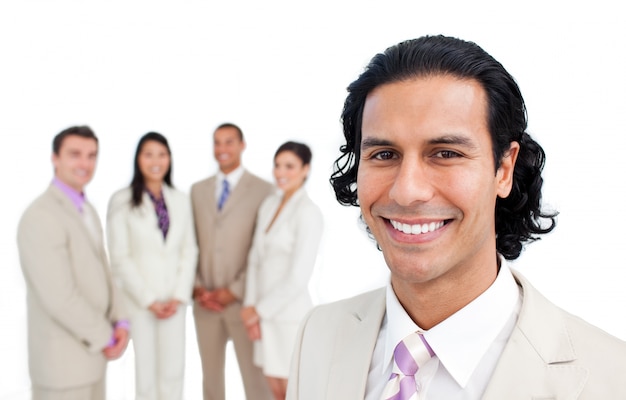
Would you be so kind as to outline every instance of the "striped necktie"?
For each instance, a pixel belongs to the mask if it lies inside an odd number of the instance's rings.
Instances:
[[[229,183],[225,178],[222,182],[222,190],[218,203],[218,210],[222,209],[230,193]]]
[[[406,337],[398,343],[394,350],[392,374],[383,391],[382,400],[404,400],[415,399],[418,391],[415,376],[420,366],[424,365],[434,354],[434,353],[422,335],[416,332]]]

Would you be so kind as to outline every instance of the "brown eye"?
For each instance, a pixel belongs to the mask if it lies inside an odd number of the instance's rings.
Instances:
[[[389,151],[382,151],[375,154],[374,153],[374,158],[381,160],[388,160],[393,158],[394,156],[393,152]]]
[[[446,150],[442,150],[444,151],[440,151],[435,154],[435,157],[442,158],[454,158],[462,156],[458,153],[454,151]]]

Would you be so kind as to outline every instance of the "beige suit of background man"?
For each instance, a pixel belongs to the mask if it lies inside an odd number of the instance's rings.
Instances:
[[[96,137],[87,126],[68,128],[54,138],[52,159],[55,170],[55,177],[50,187],[27,208],[19,223],[17,237],[21,264],[27,287],[28,341],[29,368],[34,400],[50,400],[57,399],[104,400],[106,361],[117,358],[122,354],[128,341],[127,324],[118,305],[119,298],[111,277],[104,248],[100,221],[94,209],[84,198],[83,188],[92,178],[96,162],[98,146]]]
[[[225,396],[224,382],[225,348],[229,338],[233,341],[245,389],[246,397],[251,400],[271,399],[271,393],[260,368],[253,364],[253,348],[240,317],[241,302],[244,296],[246,263],[254,231],[257,211],[261,203],[273,189],[270,184],[244,170],[240,163],[245,144],[241,130],[233,124],[221,124],[214,133],[214,155],[220,170],[218,174],[192,185],[191,195],[199,253],[196,283],[194,290],[194,314],[203,372],[203,391],[205,400],[223,400]],[[224,178],[229,181],[230,193],[222,208],[218,209],[219,198],[222,194]]]

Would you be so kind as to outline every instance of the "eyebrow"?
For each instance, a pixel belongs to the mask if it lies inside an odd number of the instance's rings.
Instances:
[[[461,135],[449,134],[450,135],[445,135],[431,139],[427,143],[430,145],[438,145],[442,144],[453,145],[459,145],[465,147],[471,148],[473,149],[477,147],[473,140],[465,136]],[[361,145],[361,149],[364,150],[374,147],[393,146],[393,142],[385,139],[371,138],[367,138],[362,140]]]
[[[373,138],[365,138],[367,139],[363,139],[360,146],[362,150],[365,150],[373,147],[390,146],[394,143],[388,140]]]
[[[475,148],[477,147],[474,141],[467,137],[468,136],[450,134],[452,135],[446,135],[429,140],[428,144],[435,145],[441,144],[458,145],[470,148]]]

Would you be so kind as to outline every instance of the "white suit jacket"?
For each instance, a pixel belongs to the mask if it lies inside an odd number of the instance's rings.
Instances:
[[[282,200],[282,194],[278,193],[270,196],[264,200],[259,210],[252,247],[248,259],[246,290],[244,305],[254,305],[260,317],[265,320],[284,321],[299,323],[313,305],[308,289],[309,280],[312,274],[323,230],[323,217],[319,208],[308,196],[304,188],[300,188],[286,203],[277,218],[272,224],[270,230],[266,232]]]
[[[162,191],[169,216],[170,224],[167,236],[165,241],[159,227],[154,205],[146,192],[139,207],[131,207],[131,188],[125,188],[115,193],[110,199],[107,216],[107,227],[108,245],[113,272],[120,282],[129,304],[129,309],[146,309],[155,301],[162,301],[174,298],[185,303],[190,301],[197,259],[197,250],[193,226],[190,201],[187,195],[164,184]]]
[[[486,400],[549,399],[577,399],[581,400],[626,399],[626,343],[614,337],[557,307],[540,294],[519,273],[512,271],[523,293],[523,302],[517,324],[503,352],[482,398]],[[287,400],[363,399],[372,354],[385,311],[385,288],[349,299],[315,308],[302,324],[292,363],[287,396]]]

